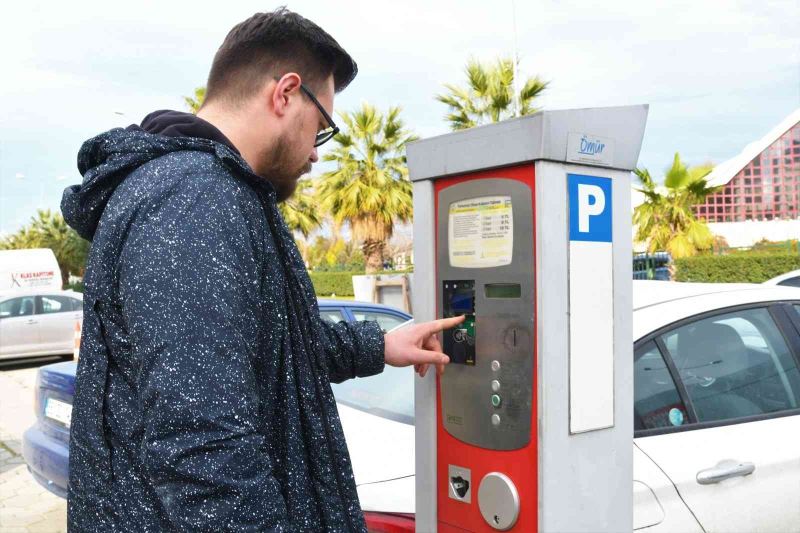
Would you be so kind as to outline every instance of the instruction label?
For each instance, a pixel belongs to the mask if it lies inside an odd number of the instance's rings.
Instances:
[[[513,217],[511,196],[488,196],[463,200],[450,204],[449,211],[448,247],[451,266],[461,268],[487,268],[507,265],[511,263],[513,250]]]

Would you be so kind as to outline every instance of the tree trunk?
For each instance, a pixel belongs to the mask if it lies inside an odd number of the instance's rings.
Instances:
[[[368,239],[363,242],[362,250],[365,257],[366,267],[366,274],[373,274],[383,269],[383,251],[386,243],[382,241]]]
[[[336,222],[333,218],[331,221],[331,228],[332,242],[336,242],[341,239],[341,235],[342,223],[340,222]]]

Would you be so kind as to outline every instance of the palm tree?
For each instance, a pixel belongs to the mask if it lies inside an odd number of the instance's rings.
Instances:
[[[206,93],[206,86],[201,86],[194,89],[194,95],[191,97],[184,96],[184,100],[187,106],[193,114],[197,114],[204,101]]]
[[[62,273],[62,281],[66,286],[70,274],[82,276],[84,272],[89,250],[89,242],[83,239],[70,227],[66,223],[60,213],[43,210],[38,210],[36,216],[32,217],[30,223],[14,234],[8,236],[0,242],[0,249],[51,248],[56,257]]]
[[[313,191],[313,182],[311,178],[306,177],[299,180],[297,188],[292,196],[278,205],[280,211],[287,225],[292,231],[301,233],[306,240],[310,233],[321,226],[324,217],[315,202]]]
[[[704,201],[707,196],[717,191],[720,187],[710,187],[706,178],[712,169],[712,165],[701,165],[690,168],[682,162],[677,152],[671,167],[667,170],[663,187],[657,186],[647,169],[636,169],[635,172],[642,184],[642,188],[637,189],[645,195],[645,202],[634,209],[633,222],[637,227],[636,240],[640,242],[647,242],[649,253],[661,250],[669,252],[673,259],[694,255],[701,251],[710,250],[714,243],[714,236],[705,222],[696,218],[693,211],[693,206]]]
[[[335,162],[337,168],[322,175],[317,190],[319,204],[325,212],[330,213],[334,224],[348,223],[353,238],[361,242],[361,247],[366,260],[366,273],[373,273],[381,269],[386,242],[391,238],[395,222],[408,222],[412,216],[412,189],[406,164],[405,144],[417,138],[405,128],[400,116],[400,107],[391,107],[385,115],[365,102],[359,111],[339,113],[345,125],[344,130],[334,137],[335,147],[323,157],[324,161]]]
[[[40,240],[38,234],[30,229],[30,227],[26,226],[23,227],[15,233],[4,236],[0,242],[0,250],[28,249],[39,247]]]
[[[547,87],[549,82],[542,80],[538,77],[528,78],[517,95],[514,86],[514,61],[509,58],[498,58],[494,64],[483,64],[471,57],[465,68],[467,83],[466,88],[446,83],[447,94],[436,95],[436,99],[448,106],[448,112],[445,117],[453,131],[469,128],[490,122],[497,122],[502,120],[532,114],[541,109],[534,106],[534,101]]]

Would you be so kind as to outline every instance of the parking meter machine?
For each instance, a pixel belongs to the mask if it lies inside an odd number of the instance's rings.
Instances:
[[[416,321],[465,315],[464,323],[442,333],[442,346],[452,361],[442,376],[418,379],[415,388],[416,452],[416,531],[533,532],[630,531],[632,527],[632,481],[631,171],[636,166],[647,115],[647,105],[543,112],[529,116],[418,141],[407,146],[408,163],[414,191],[414,257],[413,307]]]

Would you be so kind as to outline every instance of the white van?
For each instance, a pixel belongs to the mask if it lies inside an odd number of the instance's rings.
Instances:
[[[60,268],[52,250],[48,248],[38,249],[0,250],[0,292],[37,289],[58,291],[62,289],[62,280]]]

